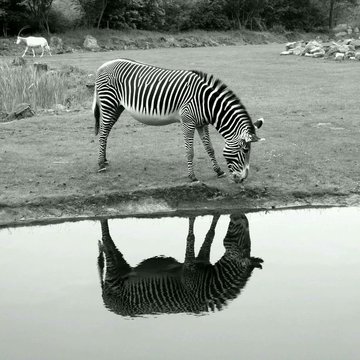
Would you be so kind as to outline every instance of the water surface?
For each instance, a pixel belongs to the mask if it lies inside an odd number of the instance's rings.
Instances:
[[[100,221],[87,221],[54,225],[6,229],[0,230],[0,359],[12,360],[25,359],[182,359],[187,358],[210,359],[333,359],[358,359],[358,335],[360,292],[359,288],[360,278],[360,208],[344,208],[340,209],[305,210],[246,214],[251,238],[251,256],[263,259],[262,269],[255,267],[241,289],[218,310],[171,313],[125,316],[117,314],[104,300],[98,269],[99,243],[103,235]],[[135,267],[144,260],[161,255],[175,259],[180,264],[184,263],[189,226],[189,218],[133,219],[109,219],[108,224],[112,240],[129,266]],[[223,241],[228,231],[230,215],[222,215],[218,220],[210,255],[212,265],[225,255]],[[212,216],[196,217],[194,224],[195,254],[199,251],[213,220]],[[239,256],[247,256],[249,250],[243,249]]]

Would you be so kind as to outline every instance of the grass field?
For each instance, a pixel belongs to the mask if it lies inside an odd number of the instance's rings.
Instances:
[[[243,186],[230,183],[228,179],[217,179],[213,174],[210,163],[200,142],[195,143],[195,169],[198,178],[207,185],[214,186],[234,199],[247,193],[252,194],[254,198],[277,199],[277,203],[285,205],[301,199],[310,204],[322,197],[352,197],[360,195],[360,147],[358,62],[336,62],[328,60],[299,57],[279,57],[283,44],[200,48],[181,48],[70,54],[42,58],[52,68],[73,64],[93,74],[103,62],[116,58],[123,57],[170,68],[196,69],[212,73],[224,81],[241,99],[254,119],[264,116],[265,124],[258,134],[267,140],[252,146],[250,175]],[[128,193],[134,190],[182,185],[187,182],[185,153],[180,125],[176,124],[163,127],[151,127],[140,124],[124,113],[112,131],[108,145],[108,157],[110,164],[108,171],[102,174],[97,174],[97,140],[94,136],[94,120],[91,111],[92,94],[89,93],[88,110],[77,112],[71,112],[60,115],[45,115],[0,125],[1,161],[0,202],[4,207],[33,203],[40,204],[48,199],[56,203],[56,199],[87,198],[116,193]],[[223,169],[227,170],[222,154],[223,138],[212,129],[211,133],[215,149]]]

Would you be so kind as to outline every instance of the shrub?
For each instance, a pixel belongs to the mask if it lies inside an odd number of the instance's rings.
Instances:
[[[86,87],[87,75],[83,72],[72,67],[68,67],[57,71],[39,72],[32,66],[19,66],[15,67],[5,63],[0,64],[0,112],[10,113],[18,103],[29,103],[34,110],[47,109],[54,107],[57,103],[68,107],[75,104],[83,104],[91,98]]]

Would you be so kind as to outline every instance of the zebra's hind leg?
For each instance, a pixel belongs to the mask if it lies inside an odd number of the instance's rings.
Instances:
[[[195,127],[193,123],[182,123],[183,126],[182,126],[185,144],[187,161],[188,172],[188,176],[191,181],[193,182],[197,182],[198,180],[195,175],[193,167],[193,163],[194,151],[193,146]]]
[[[225,174],[221,169],[216,160],[215,155],[214,149],[211,142],[209,132],[208,125],[205,125],[201,127],[196,128],[201,139],[206,151],[209,156],[211,160],[213,169],[216,173],[219,178],[222,177],[226,176]]]
[[[102,109],[101,114],[100,124],[99,147],[99,151],[98,166],[99,164],[98,172],[102,172],[106,170],[106,166],[109,163],[106,157],[107,140],[110,132],[113,126],[125,108],[121,106],[117,107],[113,106],[110,110],[109,108]]]

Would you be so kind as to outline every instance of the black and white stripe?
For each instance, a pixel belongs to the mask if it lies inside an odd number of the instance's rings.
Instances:
[[[106,307],[111,311],[124,316],[135,316],[162,313],[201,313],[216,309],[221,310],[228,301],[236,298],[244,287],[251,275],[254,268],[261,268],[262,259],[250,257],[250,238],[247,220],[245,214],[231,215],[228,231],[224,239],[225,252],[221,259],[213,265],[210,262],[210,252],[219,216],[214,216],[210,228],[200,249],[197,257],[195,257],[194,248],[195,239],[193,231],[195,218],[190,218],[184,263],[180,263],[172,258],[157,257],[144,260],[141,264],[133,268],[126,262],[122,255],[117,249],[110,235],[107,220],[101,221],[102,231],[102,240],[99,244],[100,253],[98,261],[103,300]]]
[[[125,59],[120,59],[105,63],[98,70],[96,79],[93,108],[96,121],[95,126],[96,135],[100,128],[99,145],[99,171],[105,171],[107,138],[112,127],[125,108],[136,119],[146,124],[153,125],[164,125],[176,122],[181,122],[185,143],[188,166],[188,176],[192,181],[197,180],[193,168],[193,143],[195,128],[198,132],[210,157],[214,171],[219,177],[224,175],[216,160],[209,135],[208,126],[213,125],[224,138],[226,145],[223,153],[234,180],[238,182],[244,179],[247,175],[249,164],[250,143],[259,140],[255,133],[255,128],[261,127],[262,121],[253,124],[247,111],[239,99],[224,83],[210,75],[198,71],[172,70],[157,67]]]

